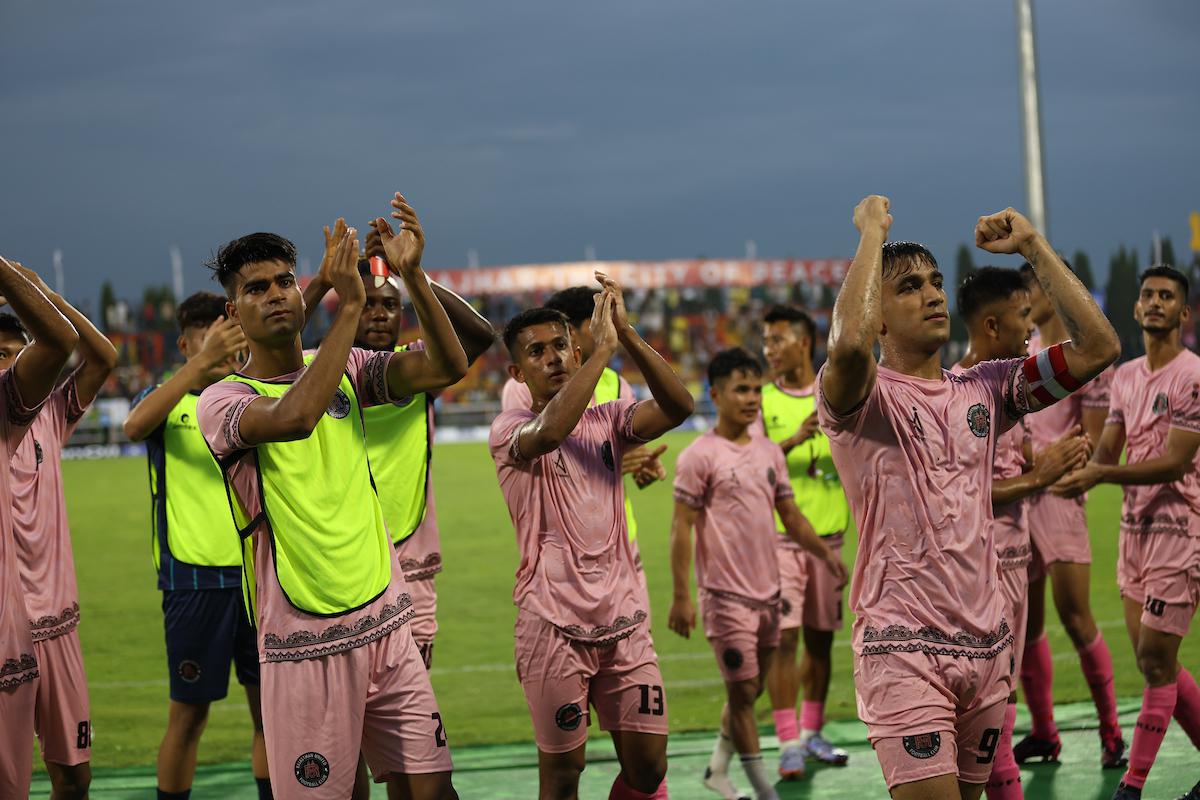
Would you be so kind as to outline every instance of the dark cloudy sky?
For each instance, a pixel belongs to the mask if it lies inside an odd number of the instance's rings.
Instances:
[[[894,200],[894,237],[924,240],[948,264],[979,213],[1023,203],[1013,8],[1010,2],[689,1],[306,3],[0,0],[0,251],[48,270],[53,249],[62,249],[69,295],[92,298],[106,276],[127,296],[151,281],[169,283],[169,247],[181,248],[190,292],[209,283],[200,263],[218,243],[251,230],[271,229],[293,238],[314,265],[319,259],[320,227],[340,214],[359,224],[384,211],[391,190],[405,190],[427,226],[429,266],[460,266],[474,249],[483,265],[579,259],[591,244],[600,258],[738,257],[752,238],[763,256],[829,257],[850,254],[856,241],[849,213],[863,193],[884,192]],[[1186,251],[1188,211],[1200,207],[1200,4],[1195,0],[1039,0],[1036,8],[1052,241],[1062,249],[1086,248],[1101,271],[1118,243],[1145,250],[1156,227]]]

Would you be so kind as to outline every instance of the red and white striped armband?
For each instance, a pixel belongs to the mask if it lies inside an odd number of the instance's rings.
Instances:
[[[1026,358],[1022,366],[1023,374],[1027,384],[1029,395],[1045,407],[1052,405],[1081,388],[1082,384],[1070,374],[1061,342]]]

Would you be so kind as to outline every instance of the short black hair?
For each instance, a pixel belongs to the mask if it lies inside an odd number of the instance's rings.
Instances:
[[[0,314],[0,335],[13,335],[21,338],[27,343],[31,340],[27,330],[19,318],[12,314],[6,312]]]
[[[1143,271],[1139,277],[1139,286],[1145,282],[1148,278],[1155,277],[1160,277],[1169,279],[1175,281],[1182,288],[1182,299],[1186,303],[1188,299],[1190,291],[1190,286],[1188,278],[1183,273],[1168,265],[1154,265]]]
[[[176,320],[181,333],[190,328],[206,328],[226,313],[226,298],[211,292],[197,292],[184,300],[176,309]]]
[[[882,270],[885,280],[910,272],[922,262],[928,263],[934,270],[938,269],[937,261],[931,252],[924,246],[915,242],[905,241],[885,242],[882,249]]]
[[[556,292],[546,300],[545,307],[559,311],[564,315],[571,326],[577,328],[581,327],[583,323],[591,318],[595,309],[595,295],[599,292],[598,288],[583,286],[576,286]]]
[[[957,292],[957,309],[959,314],[969,325],[985,307],[994,302],[1007,300],[1015,293],[1028,291],[1027,283],[1018,269],[985,266],[968,276],[960,285]]]
[[[289,240],[276,234],[267,232],[256,232],[233,240],[222,246],[214,257],[206,262],[205,266],[212,270],[216,279],[228,292],[232,285],[234,277],[245,264],[276,260],[281,261],[294,269],[296,265],[297,252],[294,244]]]
[[[810,339],[810,347],[809,352],[810,358],[815,357],[816,343],[816,324],[809,314],[797,306],[780,304],[770,308],[764,316],[763,320],[765,324],[769,324],[782,321],[801,326]]]
[[[741,371],[749,374],[761,376],[763,371],[762,364],[755,355],[740,347],[736,347],[720,351],[714,355],[707,368],[707,374],[710,386],[716,386],[718,382],[729,378],[734,372]]]
[[[569,337],[570,333],[569,319],[560,311],[546,307],[539,307],[523,311],[511,319],[505,327],[503,335],[504,343],[510,354],[515,359],[516,355],[514,348],[517,338],[522,331],[535,325],[549,323],[555,323],[563,325]]]

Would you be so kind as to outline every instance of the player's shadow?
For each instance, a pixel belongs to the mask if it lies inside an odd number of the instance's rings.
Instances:
[[[803,798],[822,798],[822,800],[837,800],[842,797],[851,800],[872,800],[864,795],[861,780],[854,780],[859,776],[848,771],[851,767],[808,762],[806,766],[806,774],[802,779],[795,781],[779,781],[774,785],[781,800],[799,800]],[[827,771],[839,772],[851,779],[842,781],[830,781],[828,776],[818,785],[813,779],[818,775]],[[881,797],[887,798],[886,789]],[[843,792],[836,790],[839,785]]]
[[[1026,800],[1053,800],[1057,797],[1069,796],[1077,800],[1110,800],[1123,774],[1122,770],[1102,770],[1102,784],[1090,798],[1080,793],[1079,787],[1070,785],[1070,774],[1061,772],[1061,764],[1056,762],[1027,765],[1022,768],[1022,787]],[[1060,774],[1065,775],[1061,784],[1058,780]]]

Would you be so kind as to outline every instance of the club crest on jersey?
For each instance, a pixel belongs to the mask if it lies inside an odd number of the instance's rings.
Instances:
[[[1152,405],[1152,412],[1156,415],[1161,415],[1167,411],[1169,405],[1167,395],[1164,393],[1158,393],[1155,398]]]
[[[987,437],[990,431],[990,412],[985,405],[981,403],[977,403],[970,408],[967,413],[967,419],[970,430],[976,437],[983,438]]]
[[[315,788],[324,784],[328,780],[330,769],[329,762],[321,753],[309,752],[300,756],[295,763],[294,773],[298,782],[308,788]]]
[[[736,670],[742,666],[744,662],[744,657],[741,651],[735,648],[727,648],[722,655],[722,659],[725,666],[732,670]]]
[[[602,458],[604,465],[609,469],[610,473],[615,471],[615,460],[612,446],[610,441],[605,441],[602,446],[601,451]]]
[[[560,707],[555,714],[555,721],[558,728],[567,731],[573,731],[578,729],[584,718],[584,713],[578,703],[569,703]]]
[[[349,398],[340,387],[335,392],[326,411],[327,414],[335,419],[341,419],[346,417],[350,411],[351,405]]]
[[[940,733],[933,732],[911,736],[904,736],[902,741],[905,751],[911,756],[918,759],[929,759],[938,753],[940,749]]]

